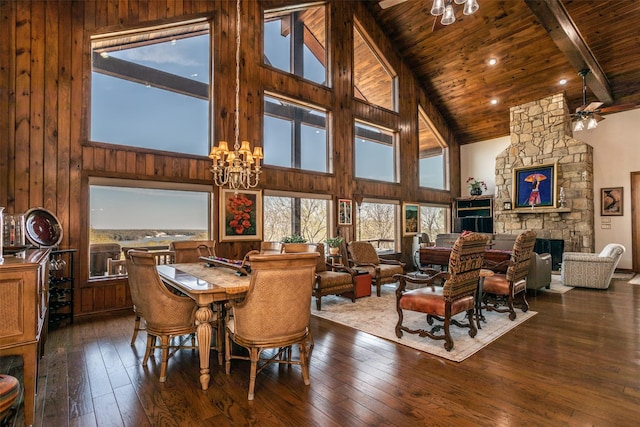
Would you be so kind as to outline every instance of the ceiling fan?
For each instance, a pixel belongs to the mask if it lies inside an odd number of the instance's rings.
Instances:
[[[432,31],[442,28],[455,22],[460,15],[461,11],[465,15],[470,15],[476,12],[479,8],[477,0],[433,0],[433,4],[430,13],[435,16]],[[406,0],[379,0],[379,5],[382,9],[386,9],[408,1]],[[459,5],[464,4],[464,8],[453,8],[454,3]]]
[[[570,116],[574,118],[573,131],[580,131],[586,129],[593,129],[597,127],[597,123],[605,119],[601,114],[620,112],[630,109],[635,108],[636,104],[626,104],[601,108],[603,104],[602,102],[592,102],[587,105],[587,93],[586,78],[590,71],[589,69],[583,69],[578,74],[582,77],[583,83],[583,102],[581,106],[577,108],[575,113]]]

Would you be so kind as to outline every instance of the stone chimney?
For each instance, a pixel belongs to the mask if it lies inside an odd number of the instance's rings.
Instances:
[[[519,234],[523,230],[533,229],[540,239],[564,240],[564,251],[594,252],[594,204],[593,181],[593,147],[573,137],[571,118],[564,94],[560,93],[543,99],[518,106],[510,109],[510,146],[496,157],[495,183],[496,187],[494,210],[494,232],[499,233]],[[556,164],[557,184],[557,192],[562,186],[565,196],[565,208],[555,207],[539,207],[515,209],[515,202],[512,210],[504,210],[504,203],[512,200],[514,194],[513,183],[513,168],[539,165],[537,164]]]

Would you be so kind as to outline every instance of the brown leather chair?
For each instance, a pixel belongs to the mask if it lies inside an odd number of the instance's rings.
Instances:
[[[225,328],[225,372],[229,374],[232,359],[250,360],[250,373],[248,399],[253,401],[257,374],[270,363],[297,364],[301,365],[304,384],[310,385],[308,368],[310,301],[318,254],[308,253],[261,255],[250,255],[250,260],[252,272],[250,286],[243,301],[230,303]],[[296,360],[284,356],[291,346],[297,344],[300,352],[300,357]],[[250,356],[232,354],[232,342],[247,349]],[[277,349],[275,355],[267,359],[260,358],[264,349]],[[258,368],[259,361],[264,363]],[[228,315],[232,311],[233,317]]]
[[[321,309],[321,297],[334,294],[342,294],[347,292],[351,292],[352,298],[352,302],[355,302],[355,281],[356,271],[344,265],[335,265],[327,262],[325,255],[323,243],[317,243],[317,251],[320,255],[316,267],[316,280],[313,290],[313,294],[316,299],[316,307],[319,312]]]
[[[405,264],[401,262],[393,260],[387,260],[379,258],[375,249],[371,243],[362,241],[353,241],[348,244],[349,259],[352,264],[352,268],[365,271],[371,275],[372,279],[372,283],[376,288],[376,293],[379,298],[381,295],[381,285],[389,283],[393,283],[397,281],[393,276],[397,274],[403,274]]]
[[[395,328],[396,336],[401,339],[403,332],[415,334],[437,340],[445,340],[444,347],[448,352],[455,346],[450,333],[450,324],[462,327],[469,328],[469,336],[475,337],[477,330],[474,320],[475,297],[480,279],[480,272],[484,259],[487,237],[479,233],[462,234],[454,243],[450,256],[447,272],[439,272],[427,278],[422,278],[406,275],[396,275],[395,278],[399,283],[396,293],[396,304],[398,315],[398,321]],[[438,335],[434,329],[411,329],[403,325],[404,315],[403,310],[419,312],[427,314],[426,320],[428,325],[432,325],[434,319],[444,322],[443,327],[443,334]],[[465,324],[452,317],[461,312],[467,312]],[[424,286],[413,290],[406,290],[406,283],[416,284]],[[443,286],[437,288],[433,285],[444,280]]]
[[[129,250],[126,259],[129,283],[133,303],[142,310],[146,324],[147,338],[146,349],[142,364],[146,365],[153,349],[161,348],[161,364],[159,378],[160,382],[165,382],[166,378],[167,365],[170,353],[180,348],[196,348],[194,335],[196,331],[195,316],[197,305],[191,298],[177,295],[170,291],[161,280],[156,268],[156,259],[152,253],[141,251]],[[191,340],[191,346],[185,346],[183,341],[176,345],[171,345],[171,338],[190,334]],[[156,338],[160,338],[160,346],[156,345]]]
[[[175,252],[174,259],[175,263],[190,263],[199,262],[199,256],[216,256],[215,250],[216,242],[215,240],[186,240],[184,241],[173,241],[170,245],[170,250]]]
[[[516,315],[514,304],[517,298],[524,313],[528,310],[528,304],[526,298],[526,278],[528,273],[536,237],[536,233],[529,230],[518,235],[513,246],[511,257],[507,264],[508,266],[506,273],[497,273],[492,276],[484,278],[482,300],[483,304],[481,308],[491,311],[502,313],[508,312],[510,320],[515,320]],[[491,269],[498,268],[501,263],[491,267]]]

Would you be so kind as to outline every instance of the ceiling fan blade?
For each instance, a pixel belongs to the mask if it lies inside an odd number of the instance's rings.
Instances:
[[[591,102],[590,104],[586,106],[583,110],[584,111],[592,112],[598,109],[604,103],[600,102]]]
[[[634,109],[638,107],[638,105],[636,104],[631,103],[627,104],[623,104],[610,106],[602,108],[599,109],[598,112],[603,114],[607,114],[612,113],[621,112]]]
[[[380,0],[379,3],[379,7],[380,5],[381,9],[386,9],[396,5],[399,4],[406,2],[408,0]]]
[[[596,120],[596,122],[599,122],[605,119],[606,118],[596,113],[593,113],[593,116]]]

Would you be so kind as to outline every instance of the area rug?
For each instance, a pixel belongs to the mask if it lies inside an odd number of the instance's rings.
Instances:
[[[475,338],[471,338],[468,334],[469,329],[452,326],[450,330],[454,343],[454,348],[449,352],[444,349],[444,341],[421,338],[413,334],[404,334],[402,338],[398,339],[395,334],[395,327],[398,316],[395,305],[395,284],[382,286],[382,297],[376,297],[374,291],[370,297],[358,298],[354,304],[347,298],[336,296],[322,297],[322,311],[315,310],[315,301],[312,302],[312,314],[319,317],[342,324],[367,333],[434,355],[457,362],[461,362],[537,313],[532,311],[525,313],[518,309],[516,321],[510,321],[507,314],[501,314],[493,312],[483,312],[486,319]],[[424,313],[405,312],[405,325],[414,328],[427,326]],[[463,313],[456,317],[464,317]]]
[[[627,283],[635,285],[640,285],[640,274],[637,274]]]
[[[616,272],[618,273],[614,273],[613,278],[615,280],[622,280],[629,281],[633,279],[634,279],[635,273],[631,272],[632,273],[624,273]]]
[[[561,276],[558,274],[552,274],[551,278],[550,289],[542,288],[537,291],[541,292],[550,293],[563,294],[575,288],[574,287],[566,286],[562,284],[561,280]]]

